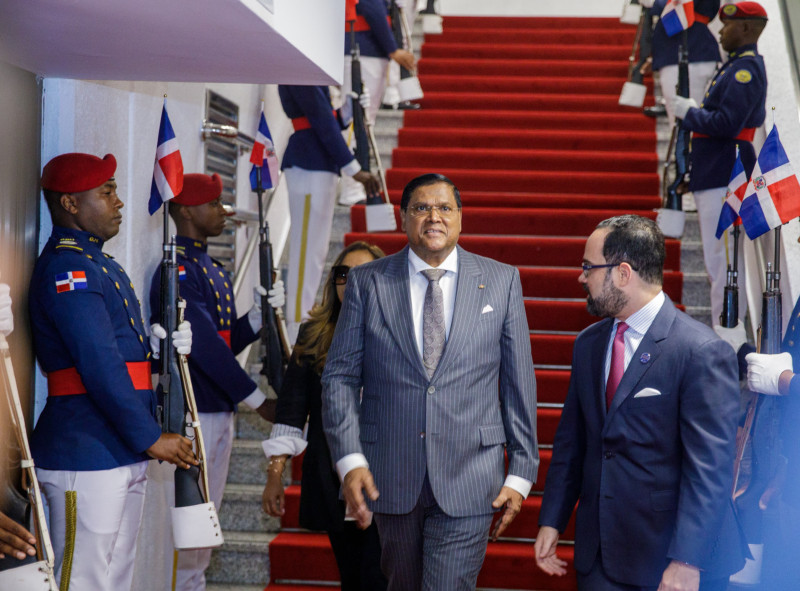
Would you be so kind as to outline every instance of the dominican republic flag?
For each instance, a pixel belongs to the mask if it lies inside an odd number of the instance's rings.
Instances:
[[[179,267],[179,281],[182,281],[186,279],[186,273],[185,266],[181,265]]]
[[[695,20],[693,0],[669,0],[664,9],[660,17],[663,25],[668,36],[673,36],[689,28],[694,24]]]
[[[148,209],[151,216],[161,207],[162,203],[170,200],[181,192],[183,187],[183,166],[178,143],[167,113],[165,98],[160,123],[151,192]]]
[[[725,200],[720,215],[716,232],[716,237],[718,240],[731,225],[741,225],[741,220],[739,217],[740,208],[746,192],[748,184],[748,180],[737,149],[737,155],[729,182]]]
[[[743,201],[739,213],[748,237],[754,239],[800,215],[800,183],[794,173],[788,158],[780,141],[777,127],[773,126],[760,152],[747,189],[747,195]]]
[[[264,170],[262,170],[262,189],[267,189],[272,188],[277,181],[279,173],[279,165],[270,132],[267,125],[262,106],[259,124],[251,154],[250,161],[253,165],[250,174],[250,178],[251,190],[257,191],[257,168],[264,168],[265,161],[268,174],[264,174]]]
[[[85,271],[69,271],[71,272],[60,273],[55,276],[55,284],[57,293],[61,293],[78,289],[87,289],[88,287]]]

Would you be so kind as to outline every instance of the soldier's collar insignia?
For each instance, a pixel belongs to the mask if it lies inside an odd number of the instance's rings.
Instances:
[[[737,56],[739,57],[753,57],[756,55],[754,51],[752,50],[747,50],[749,51],[742,52],[742,53]]]

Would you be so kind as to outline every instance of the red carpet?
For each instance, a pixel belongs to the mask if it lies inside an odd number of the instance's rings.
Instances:
[[[577,281],[586,239],[600,220],[625,212],[654,217],[653,208],[660,207],[654,123],[639,113],[616,106],[625,74],[634,28],[619,24],[615,19],[506,18],[445,17],[443,34],[426,36],[418,71],[425,95],[420,111],[406,111],[387,179],[391,201],[398,206],[403,186],[416,175],[436,171],[448,176],[461,188],[464,225],[459,243],[468,250],[519,267],[537,382],[538,403],[537,423],[541,460],[538,478],[521,512],[500,542],[490,543],[478,584],[479,588],[541,590],[575,590],[574,572],[558,579],[536,569],[531,539],[535,537],[544,484],[552,455],[551,447],[568,387],[573,345],[577,333],[596,320],[586,312],[585,294]],[[298,531],[299,482],[302,460],[293,462],[294,486],[287,488],[284,529],[270,545],[273,590],[330,589],[321,585],[339,578],[326,536]],[[363,205],[351,208],[352,229],[344,241],[365,240],[379,245],[389,254],[402,248],[407,242],[403,233],[367,234]],[[675,302],[681,301],[680,243],[670,240],[668,244],[664,290]],[[567,542],[558,549],[571,566],[574,518],[561,538]]]

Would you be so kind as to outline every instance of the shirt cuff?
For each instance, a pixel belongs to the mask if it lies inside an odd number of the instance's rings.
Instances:
[[[532,487],[532,482],[520,477],[509,474],[505,479],[504,486],[508,487],[520,493],[524,499],[528,496]]]
[[[257,387],[253,392],[241,401],[243,403],[251,409],[255,410],[259,407],[265,402],[267,398],[265,394]]]
[[[346,474],[356,468],[362,467],[366,468],[370,467],[364,455],[360,453],[353,453],[345,456],[336,462],[336,468],[340,478],[340,481],[343,481]]]
[[[361,167],[358,161],[355,158],[346,165],[340,169],[342,175],[349,176],[351,177],[361,171]]]
[[[269,439],[262,442],[262,448],[267,458],[274,456],[286,455],[295,456],[303,452],[306,448],[307,444],[300,429],[287,425],[278,423],[273,426]]]

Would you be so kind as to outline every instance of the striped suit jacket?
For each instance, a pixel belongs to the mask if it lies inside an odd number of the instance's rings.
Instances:
[[[401,514],[411,511],[418,500],[426,471],[436,500],[446,514],[456,517],[488,513],[504,482],[504,448],[508,453],[509,473],[535,482],[539,459],[536,437],[536,395],[529,334],[517,269],[459,249],[455,304],[448,342],[435,373],[429,380],[415,340],[410,301],[408,247],[398,253],[350,270],[346,294],[323,376],[323,422],[334,462],[353,452],[365,454],[381,495],[370,507],[378,513]]]

